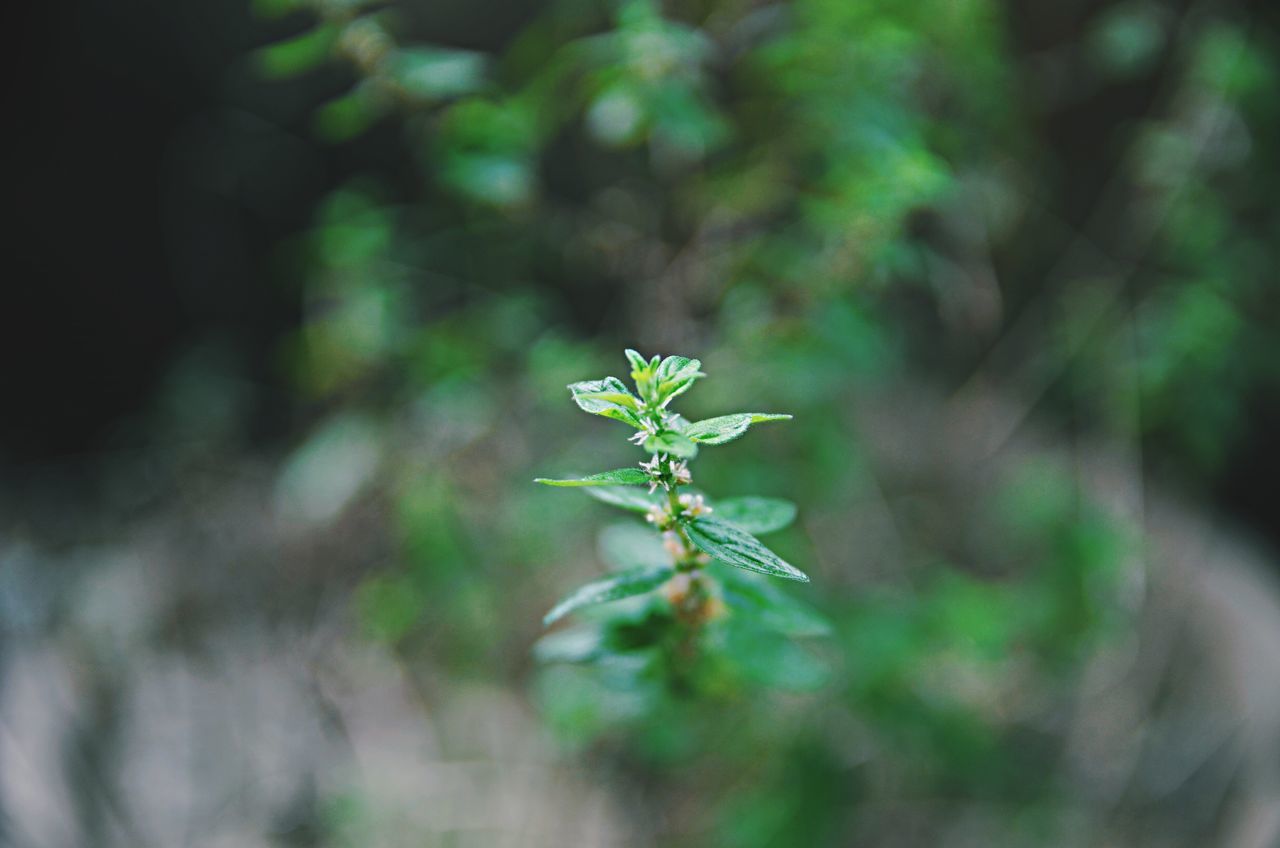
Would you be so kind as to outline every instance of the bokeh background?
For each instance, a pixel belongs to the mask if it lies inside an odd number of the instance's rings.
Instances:
[[[0,347],[0,844],[10,846],[1186,846],[1269,848],[1280,844],[1280,531],[1274,482],[1280,473],[1280,6],[1266,0],[791,0],[254,0],[75,0],[11,10],[20,25],[7,53],[10,224]],[[787,591],[822,610],[835,631],[803,645],[763,644],[739,659],[745,681],[706,698],[679,697],[606,663],[536,663],[541,615],[562,593],[603,570],[595,533],[617,517],[591,499],[531,485],[534,476],[615,467],[639,458],[617,425],[579,413],[563,386],[626,371],[622,347],[700,357],[709,376],[682,400],[690,418],[756,408],[796,414],[698,459],[698,482],[713,492],[789,497],[802,517],[775,545],[814,579]]]

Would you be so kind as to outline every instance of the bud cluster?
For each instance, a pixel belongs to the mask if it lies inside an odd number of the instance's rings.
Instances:
[[[677,486],[691,484],[692,478],[687,463],[683,460],[674,462],[665,454],[654,454],[650,461],[638,463],[640,468],[650,477],[649,491],[651,495],[660,486],[667,492],[673,491]]]

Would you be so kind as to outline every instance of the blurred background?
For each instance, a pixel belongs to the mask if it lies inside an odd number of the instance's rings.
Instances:
[[[0,325],[0,841],[5,846],[1214,846],[1280,846],[1280,441],[1280,6],[1265,0],[917,0],[260,0],[74,1],[15,8],[20,33],[8,53],[10,264]],[[681,697],[606,662],[535,663],[543,611],[604,568],[595,534],[617,516],[586,497],[532,486],[532,477],[617,467],[640,458],[618,425],[575,410],[566,383],[627,373],[622,347],[700,358],[709,377],[680,401],[690,419],[753,408],[796,415],[699,457],[697,479],[710,492],[788,497],[801,514],[774,546],[814,579],[786,591],[820,609],[834,625],[823,639],[760,644],[714,697]]]

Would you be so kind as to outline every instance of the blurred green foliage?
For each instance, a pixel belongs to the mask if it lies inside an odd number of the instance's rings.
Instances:
[[[1278,384],[1279,336],[1249,316],[1276,302],[1266,283],[1280,218],[1251,157],[1277,147],[1277,76],[1273,61],[1228,20],[1177,34],[1163,5],[1115,5],[1081,36],[1089,85],[1172,67],[1166,106],[1128,129],[1129,152],[1112,184],[1125,201],[1101,217],[1134,248],[1077,273],[1071,253],[1044,276],[992,279],[995,253],[1011,269],[1044,226],[1035,195],[1060,175],[1040,173],[1035,144],[1037,109],[1006,42],[1004,9],[989,0],[799,0],[784,4],[559,0],[543,8],[492,54],[432,42],[395,3],[276,1],[264,11],[311,10],[314,28],[259,52],[264,78],[290,77],[327,61],[352,68],[356,84],[315,109],[317,137],[341,145],[379,127],[396,126],[418,166],[412,187],[358,179],[331,194],[298,250],[306,278],[306,320],[284,354],[302,394],[328,412],[281,478],[308,516],[321,521],[369,484],[374,464],[397,531],[391,562],[361,586],[356,607],[371,636],[458,674],[524,681],[565,755],[604,759],[646,792],[676,844],[746,846],[846,844],[858,832],[871,844],[929,844],[927,829],[879,843],[886,799],[905,796],[984,801],[1002,812],[989,838],[1001,844],[1046,844],[1070,822],[1071,806],[1053,772],[1055,709],[1088,651],[1126,626],[1123,589],[1139,545],[1057,465],[1031,466],[987,492],[965,493],[978,541],[957,547],[911,509],[948,511],[944,496],[929,492],[887,505],[904,537],[890,555],[837,530],[852,505],[884,496],[855,415],[860,399],[908,378],[956,390],[972,375],[1040,387],[1025,402],[1089,433],[1140,442],[1199,480],[1217,469],[1247,393]],[[702,652],[675,676],[654,661],[667,633],[660,601],[624,600],[540,642],[540,658],[565,661],[536,672],[529,662],[541,608],[574,577],[599,574],[588,531],[606,508],[529,487],[530,468],[574,470],[576,456],[626,457],[563,404],[565,384],[607,369],[618,340],[651,349],[693,351],[726,381],[690,398],[691,420],[750,397],[797,414],[789,432],[761,432],[752,456],[704,461],[707,488],[777,493],[799,502],[806,521],[778,536],[781,553],[812,564],[821,592],[798,591],[836,625],[829,639],[803,645],[727,625],[716,634],[725,650]],[[1038,326],[993,373],[987,353],[1025,315]],[[597,558],[613,559],[622,528],[606,528]],[[813,620],[796,604],[780,628],[803,631]],[[578,302],[607,317],[584,333]],[[307,494],[315,487],[342,495],[334,504]],[[746,581],[741,597],[769,590]]]

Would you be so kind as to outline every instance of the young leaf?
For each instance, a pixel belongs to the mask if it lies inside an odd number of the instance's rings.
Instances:
[[[658,505],[658,501],[652,496],[645,492],[626,486],[593,486],[585,489],[586,493],[600,501],[630,511],[643,513],[648,511],[652,506]]]
[[[651,482],[649,476],[639,468],[623,468],[599,473],[576,479],[558,479],[536,478],[534,482],[561,487],[604,486],[619,485],[634,486],[647,485]]]
[[[675,397],[687,391],[696,379],[705,375],[699,370],[701,365],[699,360],[678,356],[669,356],[659,364],[654,378],[657,388],[658,402],[664,407]]]
[[[697,447],[691,439],[679,433],[672,431],[664,431],[647,438],[644,443],[644,449],[651,453],[667,453],[685,459],[693,458],[697,453]]]
[[[656,588],[667,580],[674,571],[670,566],[643,567],[617,573],[580,587],[555,606],[544,618],[544,625],[550,625],[569,613],[585,606],[613,601],[646,593]]]
[[[643,428],[638,412],[639,408],[639,400],[629,392],[623,383],[615,377],[608,377],[600,380],[578,382],[568,386],[574,400],[580,408],[587,412],[621,421],[639,429]]]
[[[751,534],[758,535],[776,531],[788,526],[796,517],[796,506],[790,502],[782,499],[749,496],[732,498],[714,502],[715,517],[731,522]]]
[[[723,597],[730,608],[743,610],[763,626],[787,636],[799,638],[830,635],[831,629],[829,622],[816,611],[779,588],[777,584],[751,573],[730,567],[716,569],[723,588]]]
[[[632,373],[634,377],[637,372],[642,373],[648,371],[648,364],[644,358],[636,351],[632,349],[626,349],[625,354],[632,368]]]
[[[809,578],[802,572],[780,558],[749,533],[731,523],[713,517],[695,519],[685,525],[685,530],[691,542],[703,552],[730,565],[768,575],[807,582]]]
[[[695,442],[711,445],[718,445],[726,443],[741,436],[752,423],[779,420],[789,420],[793,416],[785,414],[750,413],[737,413],[703,420],[689,424],[683,432],[687,437]]]

